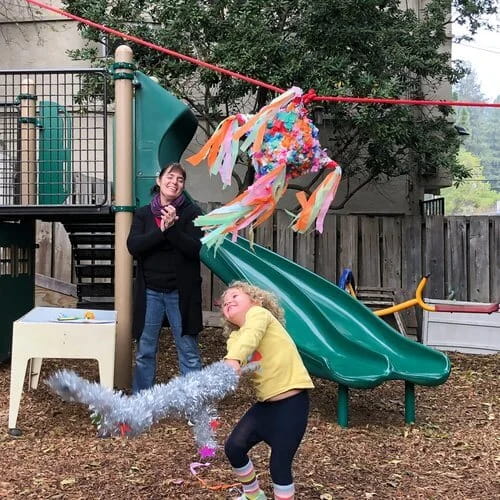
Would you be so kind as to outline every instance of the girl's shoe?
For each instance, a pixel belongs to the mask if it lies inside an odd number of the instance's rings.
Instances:
[[[263,490],[260,490],[258,495],[256,498],[256,500],[267,500],[267,496],[265,494]],[[248,500],[248,497],[244,494],[243,494],[240,496],[235,498],[234,500]]]

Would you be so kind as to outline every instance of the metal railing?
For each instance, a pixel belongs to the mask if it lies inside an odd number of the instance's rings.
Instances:
[[[0,205],[7,205],[15,203],[16,189],[19,183],[19,152],[20,146],[19,142],[20,136],[20,115],[18,105],[14,102],[0,102]]]
[[[439,197],[429,200],[425,200],[421,202],[421,212],[423,216],[444,215],[445,210],[445,206],[444,197]]]
[[[107,90],[108,71],[100,69],[67,69],[63,70],[10,70],[0,71],[0,208],[55,206],[59,207],[98,206],[109,204],[110,196],[107,137],[108,133]]]

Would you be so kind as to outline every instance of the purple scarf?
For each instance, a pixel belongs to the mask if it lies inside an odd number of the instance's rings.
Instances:
[[[167,205],[162,205],[160,195],[158,192],[151,201],[150,206],[152,212],[155,217],[160,218],[161,216],[161,210]],[[184,203],[185,199],[184,193],[181,193],[181,195],[168,204],[173,206],[177,209]]]

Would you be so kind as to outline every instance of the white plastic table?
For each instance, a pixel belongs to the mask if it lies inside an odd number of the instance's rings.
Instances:
[[[22,434],[16,427],[17,418],[20,404],[27,365],[29,364],[28,389],[37,389],[43,358],[69,358],[94,359],[98,360],[100,383],[113,389],[114,374],[116,323],[116,311],[92,310],[95,316],[94,320],[78,319],[74,320],[58,321],[58,316],[83,318],[85,310],[79,309],[48,307],[36,307],[13,323],[9,411],[8,428],[12,435]]]

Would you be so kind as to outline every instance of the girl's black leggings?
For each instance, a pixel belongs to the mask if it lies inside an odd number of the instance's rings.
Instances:
[[[293,459],[304,434],[307,424],[309,409],[309,397],[307,389],[289,398],[273,402],[259,402],[252,406],[240,420],[230,435],[225,445],[225,452],[231,465],[235,468],[241,468],[249,462],[248,451],[262,440],[271,447],[270,470],[273,483],[280,485],[287,485],[293,483],[293,478],[291,468]]]

